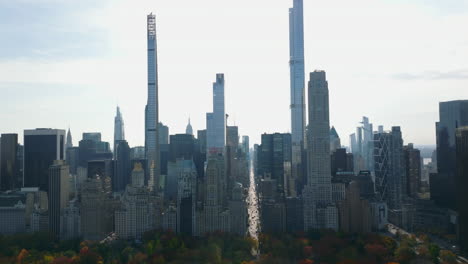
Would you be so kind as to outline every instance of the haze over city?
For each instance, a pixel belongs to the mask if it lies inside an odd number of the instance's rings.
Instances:
[[[146,94],[145,15],[152,11],[156,14],[159,52],[160,120],[170,127],[170,133],[183,133],[189,117],[195,130],[206,127],[205,113],[210,111],[211,84],[215,73],[224,72],[226,81],[226,110],[229,115],[228,124],[239,126],[241,135],[249,135],[252,142],[258,143],[263,132],[290,132],[289,90],[288,13],[289,1],[157,1],[67,1],[51,0],[25,1],[0,1],[2,48],[0,52],[0,120],[4,120],[0,131],[21,133],[24,128],[45,127],[70,128],[75,136],[88,131],[101,131],[104,139],[111,142],[115,107],[120,105],[126,124],[127,139],[131,145],[144,145],[143,116]],[[318,69],[326,70],[330,86],[330,118],[345,145],[363,115],[368,116],[375,125],[382,124],[388,129],[393,125],[401,125],[405,142],[435,145],[435,122],[438,117],[438,102],[468,97],[468,69],[465,61],[468,56],[468,38],[465,27],[468,23],[467,0],[436,1],[311,1],[304,2],[305,58],[305,73]]]

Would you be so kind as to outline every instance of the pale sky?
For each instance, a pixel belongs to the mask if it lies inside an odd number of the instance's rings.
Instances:
[[[22,139],[23,130],[38,127],[71,128],[75,145],[80,140],[82,132],[102,132],[104,141],[112,141],[115,106],[120,105],[125,123],[126,138],[131,146],[144,145],[144,109],[146,102],[146,15],[151,12],[156,13],[158,45],[160,120],[170,127],[170,134],[183,133],[190,116],[194,130],[206,128],[205,113],[212,110],[212,84],[218,71],[226,74],[226,109],[230,116],[229,125],[237,124],[241,135],[250,135],[252,143],[259,143],[261,133],[290,132],[288,8],[292,6],[292,0],[177,0],[126,1],[120,0],[0,0],[0,133],[19,133]],[[327,72],[330,94],[330,119],[345,144],[364,114],[376,125],[401,125],[405,143],[435,144],[435,122],[438,118],[438,101],[468,99],[468,0],[304,0],[306,83],[310,71],[321,69]]]

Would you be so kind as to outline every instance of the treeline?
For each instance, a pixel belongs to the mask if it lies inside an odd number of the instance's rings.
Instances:
[[[456,256],[449,251],[441,250],[424,235],[418,237],[400,236],[395,239],[377,234],[347,234],[338,232],[326,231],[292,234],[260,234],[259,241],[249,238],[220,233],[210,234],[202,238],[197,238],[176,234],[172,232],[152,231],[145,234],[140,241],[128,241],[118,240],[104,244],[88,241],[56,241],[46,233],[27,234],[11,236],[0,236],[0,263],[29,264],[151,264],[179,263],[244,264],[286,264],[290,263],[309,264],[378,264],[382,263],[417,264],[449,264],[456,263]]]

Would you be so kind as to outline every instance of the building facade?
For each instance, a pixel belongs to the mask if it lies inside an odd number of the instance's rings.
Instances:
[[[152,13],[147,16],[147,51],[148,59],[147,63],[148,67],[148,99],[145,111],[145,147],[147,163],[147,169],[149,177],[149,182],[148,184],[151,188],[159,185],[160,165],[159,133],[159,120],[158,81],[157,46],[156,21],[156,17]],[[157,187],[155,191],[160,191]]]

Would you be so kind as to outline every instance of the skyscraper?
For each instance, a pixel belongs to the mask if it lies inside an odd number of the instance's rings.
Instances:
[[[120,110],[120,109],[117,105],[117,110],[116,115],[114,121],[114,146],[113,151],[116,152],[116,142],[118,141],[125,140],[124,127],[124,123]]]
[[[308,86],[309,118],[307,142],[308,171],[307,176],[307,184],[303,191],[304,201],[304,226],[305,230],[321,228],[329,228],[338,229],[337,211],[336,207],[331,205],[332,201],[331,167],[330,146],[329,104],[329,98],[328,83],[326,79],[326,73],[323,71],[315,71],[310,74],[310,80]]]
[[[207,155],[223,153],[226,142],[226,123],[225,100],[224,91],[225,85],[224,74],[218,73],[216,76],[216,82],[213,83],[213,113],[207,113]]]
[[[193,130],[190,120],[190,119],[189,117],[188,123],[186,129],[186,134],[194,136],[193,135]]]
[[[406,186],[406,195],[407,195],[413,198],[418,198],[419,189],[421,184],[421,157],[420,150],[414,148],[413,144],[409,144],[406,146],[404,146],[405,166],[407,179]]]
[[[66,150],[68,150],[68,149],[73,147],[72,137],[70,129],[70,127],[67,132],[66,139]]]
[[[19,188],[21,182],[19,172],[18,153],[18,134],[2,134],[0,142],[1,142],[0,147],[0,190],[13,190]]]
[[[60,236],[61,224],[60,222],[62,210],[64,210],[68,202],[69,194],[69,181],[68,176],[69,170],[68,165],[65,165],[65,161],[59,160],[54,162],[49,169],[49,181],[48,204],[49,224],[49,228],[50,232],[56,236]]]
[[[391,132],[383,132],[374,134],[375,183],[376,190],[378,198],[381,201],[386,202],[390,211],[389,216],[391,222],[398,225],[401,221],[402,213],[401,211],[406,191],[406,178],[405,159],[403,149],[403,141],[400,127],[392,127]]]
[[[125,187],[130,183],[130,178],[132,167],[131,168],[130,152],[130,148],[126,140],[120,140],[115,142],[115,147],[114,154],[115,158],[114,163],[114,171],[112,181],[112,188],[113,192],[121,192],[125,191]]]
[[[24,187],[39,187],[41,191],[45,191],[48,192],[49,184],[48,170],[55,160],[65,160],[65,153],[64,149],[65,145],[65,130],[53,129],[41,129],[29,130],[24,130]]]
[[[440,102],[439,107],[439,120],[436,124],[437,154],[437,170],[438,168],[437,181],[441,184],[435,185],[431,185],[431,197],[438,205],[455,209],[455,194],[453,191],[455,188],[456,162],[456,145],[455,147],[456,129],[460,127],[468,126],[468,100],[460,100],[458,101]]]
[[[158,81],[157,58],[156,19],[152,13],[147,16],[147,44],[148,66],[148,99],[145,111],[145,140],[146,156],[149,175],[149,183],[150,187],[157,186],[159,185],[160,166],[159,140],[158,131],[159,115],[158,92]]]
[[[468,193],[466,190],[468,186],[468,162],[467,164],[468,156],[468,126],[457,129],[456,139],[457,171],[456,179],[455,181],[457,186],[455,190],[459,219],[458,218],[459,227],[459,231],[460,245],[463,252],[468,253],[468,207],[466,206],[468,202]]]
[[[290,85],[291,103],[290,107],[291,111],[292,152],[292,168],[293,178],[298,179],[301,174],[302,168],[301,164],[302,160],[302,152],[305,135],[305,79],[304,56],[304,40],[303,17],[303,0],[294,0],[293,7],[289,9],[290,57]]]

